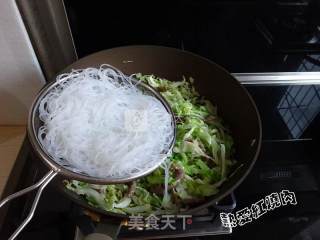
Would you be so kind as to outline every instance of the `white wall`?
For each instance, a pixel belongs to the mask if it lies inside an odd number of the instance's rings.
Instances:
[[[27,115],[31,103],[35,95],[44,83],[44,79],[38,62],[29,39],[17,7],[14,0],[0,0],[0,125],[15,125],[26,124]]]

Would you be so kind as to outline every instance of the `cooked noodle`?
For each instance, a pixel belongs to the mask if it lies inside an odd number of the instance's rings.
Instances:
[[[103,65],[99,68],[89,68],[81,70],[75,70],[68,74],[64,74],[57,77],[59,84],[42,99],[39,108],[39,115],[44,124],[38,131],[39,138],[43,146],[56,162],[65,166],[77,169],[91,176],[103,178],[108,177],[120,177],[141,171],[154,165],[168,148],[171,142],[173,133],[172,118],[163,105],[157,98],[142,92],[140,88],[132,82],[132,78],[126,76],[116,69],[108,65]]]

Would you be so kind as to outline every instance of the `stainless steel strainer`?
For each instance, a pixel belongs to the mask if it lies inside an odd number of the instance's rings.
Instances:
[[[173,146],[175,142],[176,130],[175,119],[172,110],[166,100],[154,89],[148,85],[133,79],[131,80],[146,93],[155,97],[160,101],[171,116],[173,132],[172,139],[168,148],[164,150],[162,158],[152,166],[144,171],[128,176],[113,178],[112,177],[106,178],[99,178],[93,177],[79,171],[74,171],[57,163],[47,152],[42,146],[38,138],[38,130],[43,124],[39,117],[39,105],[42,99],[53,89],[59,84],[61,84],[61,78],[59,82],[55,81],[49,83],[38,93],[29,113],[27,131],[29,140],[34,150],[42,161],[51,169],[42,179],[33,185],[15,193],[3,199],[0,203],[0,207],[1,207],[11,200],[23,195],[35,189],[39,188],[35,197],[33,204],[27,217],[15,231],[9,239],[15,239],[32,218],[42,193],[42,192],[49,182],[58,174],[60,174],[69,179],[74,179],[90,183],[101,184],[112,184],[129,182],[142,177],[150,173],[160,166],[167,157],[172,151]]]

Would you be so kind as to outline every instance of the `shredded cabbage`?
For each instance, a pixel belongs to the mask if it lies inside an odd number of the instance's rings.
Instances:
[[[129,214],[141,214],[171,212],[175,212],[181,209],[186,209],[205,200],[205,198],[213,195],[218,192],[221,185],[231,173],[231,167],[234,163],[233,156],[233,140],[228,129],[222,124],[222,120],[217,116],[217,109],[211,102],[200,97],[193,85],[193,79],[186,80],[184,77],[182,81],[175,82],[149,75],[136,74],[135,77],[142,81],[147,83],[159,91],[168,102],[173,110],[177,121],[177,136],[172,156],[167,163],[169,167],[169,174],[165,178],[165,173],[166,167],[160,167],[149,175],[136,181],[130,185],[124,184],[101,186],[97,189],[96,185],[83,183],[73,180],[67,182],[66,187],[71,190],[85,197],[89,204],[110,211]],[[164,184],[166,180],[169,184]]]

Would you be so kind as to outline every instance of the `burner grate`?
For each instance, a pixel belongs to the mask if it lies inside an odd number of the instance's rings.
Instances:
[[[175,225],[176,229],[174,230],[170,229],[160,230],[129,230],[129,226],[122,226],[117,239],[129,240],[138,239],[169,239],[191,237],[209,236],[231,234],[232,232],[232,228],[222,226],[220,218],[220,212],[230,212],[235,209],[236,205],[236,200],[233,192],[221,201],[213,206],[203,209],[192,215],[192,224],[186,224],[184,229],[182,219],[178,219]],[[96,232],[108,232],[109,225],[107,220],[102,219],[100,223],[88,233],[88,229],[82,229],[88,225],[81,225],[76,228],[75,240],[80,240],[84,239],[84,233],[88,234]]]

